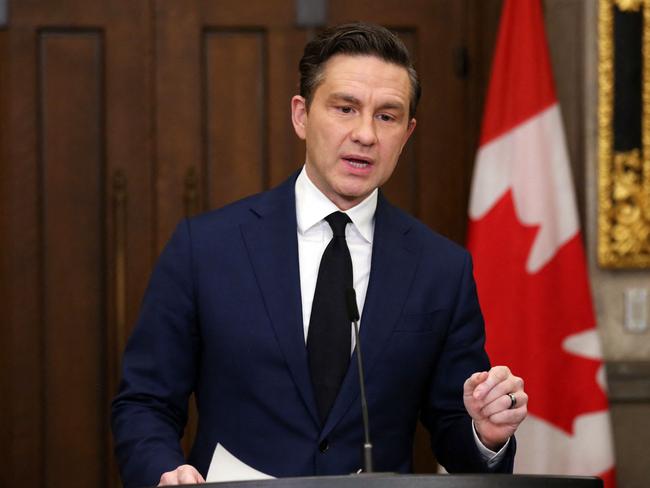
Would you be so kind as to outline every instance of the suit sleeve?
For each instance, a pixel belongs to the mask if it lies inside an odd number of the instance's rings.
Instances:
[[[185,462],[180,442],[187,419],[188,399],[195,386],[199,349],[199,342],[192,274],[192,261],[189,223],[185,220],[178,227],[164,250],[153,272],[143,301],[139,318],[125,350],[122,366],[123,375],[119,391],[112,404],[112,425],[116,453],[124,487],[156,485],[163,472],[174,469]]]
[[[465,257],[455,302],[445,343],[439,360],[432,376],[427,398],[421,414],[422,423],[430,430],[433,451],[438,461],[448,472],[457,473],[512,472],[515,448],[515,439],[511,440],[504,459],[493,468],[488,468],[476,445],[472,430],[471,419],[465,409],[463,402],[463,384],[474,372],[489,370],[490,364],[485,349],[485,329],[472,272],[471,256],[465,252]]]

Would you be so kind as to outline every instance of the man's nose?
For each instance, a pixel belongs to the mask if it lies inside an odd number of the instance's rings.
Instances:
[[[374,118],[371,116],[361,116],[357,118],[355,127],[354,127],[351,135],[354,142],[358,143],[365,146],[371,146],[377,142],[377,136]]]

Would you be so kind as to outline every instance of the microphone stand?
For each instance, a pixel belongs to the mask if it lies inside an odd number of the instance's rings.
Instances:
[[[355,337],[359,378],[361,406],[364,432],[363,457],[365,473],[373,473],[372,452],[372,444],[370,440],[368,411],[365,387],[361,346],[359,335],[359,328],[358,321],[360,317],[356,301],[355,289],[351,288],[346,291],[347,306],[350,319],[354,326]]]

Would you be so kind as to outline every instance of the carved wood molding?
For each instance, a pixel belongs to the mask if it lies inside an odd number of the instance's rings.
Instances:
[[[114,250],[115,254],[114,265],[114,287],[115,326],[114,345],[115,351],[116,365],[115,377],[118,382],[121,375],[121,357],[126,344],[126,268],[127,214],[127,193],[126,178],[123,172],[119,170],[114,173],[113,180],[114,232]]]
[[[187,171],[185,176],[184,185],[183,197],[185,216],[188,217],[195,215],[201,210],[199,199],[199,192],[198,188],[199,184],[199,179],[195,167],[190,167]]]
[[[600,0],[599,40],[599,184],[598,249],[598,261],[601,266],[611,268],[650,268],[650,0]],[[623,54],[616,59],[615,53]]]
[[[638,12],[641,8],[644,0],[614,0],[614,4],[618,7],[619,10],[624,11],[633,11]]]

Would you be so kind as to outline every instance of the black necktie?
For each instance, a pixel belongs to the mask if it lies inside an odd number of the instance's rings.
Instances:
[[[333,237],[324,251],[320,264],[309,325],[307,345],[311,377],[321,421],[324,423],[338,393],[340,386],[348,368],[351,351],[351,325],[346,308],[346,290],[353,287],[352,261],[345,237],[345,229],[350,220],[348,216],[341,212],[334,212],[325,218],[333,230]]]

